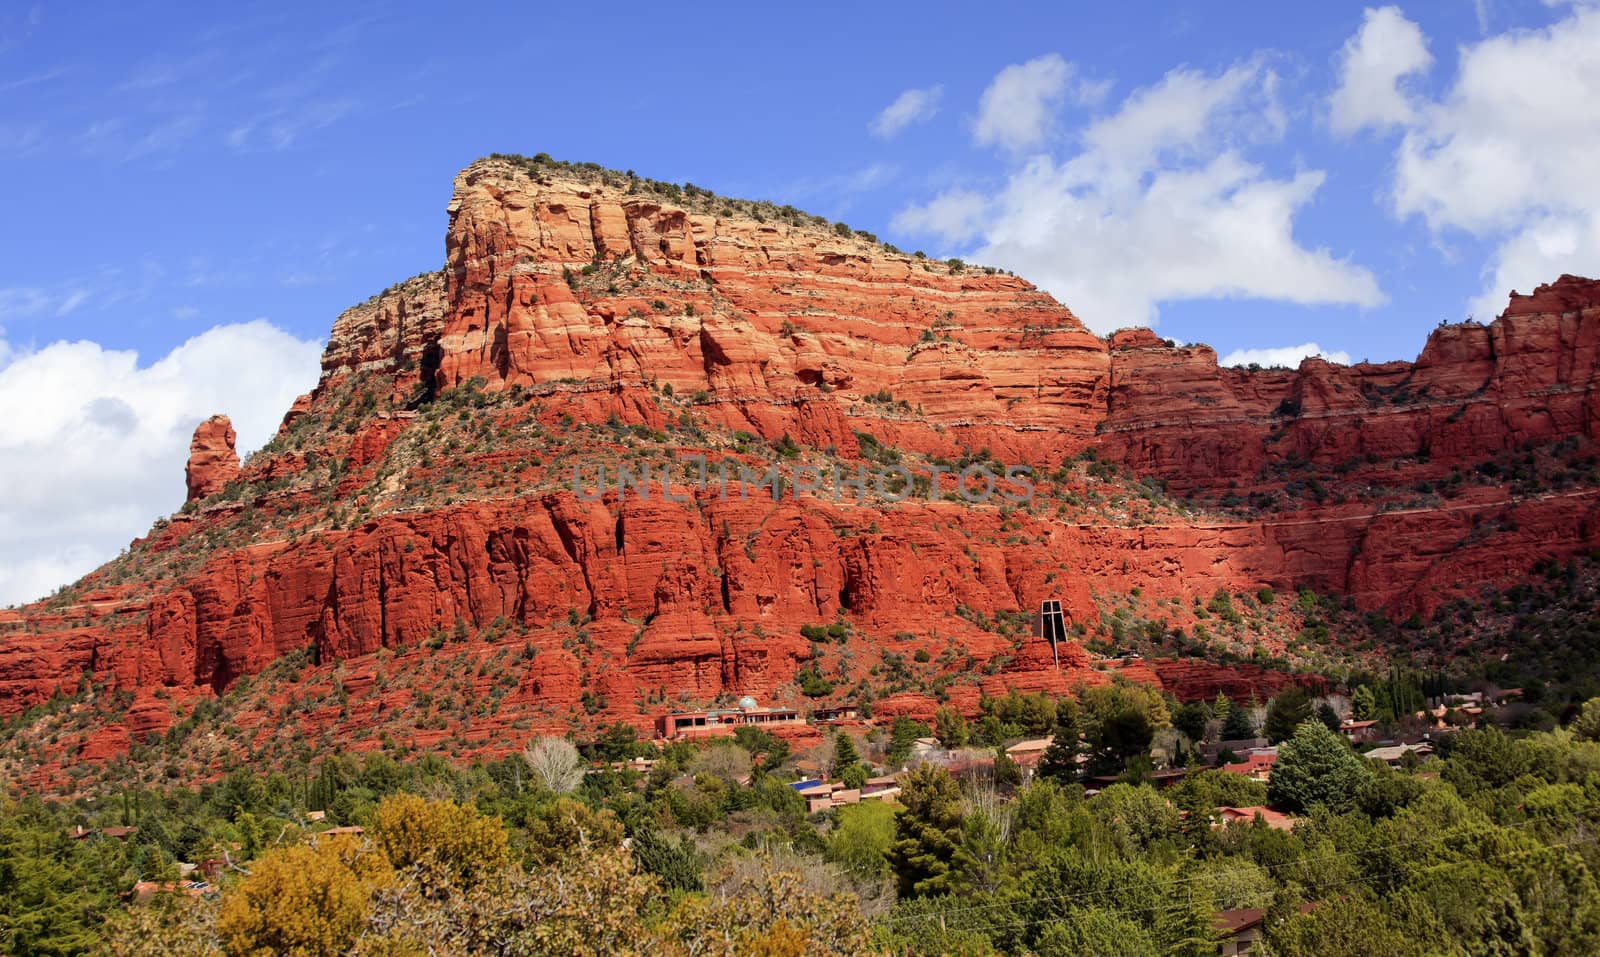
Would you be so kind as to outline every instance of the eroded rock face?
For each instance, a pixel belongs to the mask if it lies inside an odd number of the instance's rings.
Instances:
[[[235,448],[236,435],[228,416],[214,415],[199,424],[194,433],[185,472],[188,502],[202,499],[218,492],[240,474],[240,460]]]
[[[586,712],[648,726],[652,712],[750,693],[772,704],[802,705],[795,674],[821,660],[843,696],[915,660],[958,677],[940,692],[966,710],[1009,688],[1066,692],[1114,673],[1073,642],[1057,650],[998,632],[988,617],[1059,597],[1073,621],[1098,628],[1104,596],[1136,594],[1184,627],[1195,596],[1305,587],[1352,596],[1358,607],[1400,616],[1525,575],[1536,562],[1600,545],[1600,489],[1582,483],[1532,492],[1488,481],[1443,500],[1414,492],[1501,454],[1558,442],[1593,443],[1599,421],[1600,284],[1567,276],[1513,302],[1499,321],[1438,328],[1416,361],[1342,367],[1311,358],[1295,370],[1221,369],[1208,346],[1171,346],[1146,329],[1095,338],[1067,308],[1012,276],[899,254],[795,215],[727,215],[717,201],[679,203],[620,178],[483,160],[456,177],[443,270],[415,277],[342,314],[333,325],[318,388],[288,411],[277,443],[241,473],[228,420],[217,416],[197,429],[188,474],[192,508],[136,543],[140,574],[92,574],[67,598],[0,614],[0,716],[77,686],[84,674],[136,693],[135,713],[92,752],[112,754],[180,709],[163,703],[218,691],[294,650],[348,663],[347,687],[377,686],[376,650],[415,660],[463,623],[489,658],[515,651],[517,688],[501,694],[536,726]],[[1140,503],[1125,485],[1110,490],[1136,504],[1084,506],[1077,486],[1039,508],[1010,510],[923,498],[897,506],[696,495],[689,501],[578,498],[565,483],[573,464],[660,451],[721,457],[776,447],[786,435],[807,462],[992,459],[1081,476],[1083,452],[1201,496],[1279,494],[1315,479],[1353,490],[1246,517]],[[1203,698],[1222,691],[1266,697],[1289,680],[1275,671],[1160,660],[1124,666],[1125,675]],[[931,693],[897,690],[877,702],[878,714],[932,714]],[[846,622],[850,640],[837,649],[801,638],[801,625]],[[510,733],[511,715],[475,721],[485,743]],[[247,483],[238,501],[212,497],[235,477]]]
[[[1261,473],[1285,462],[1304,462],[1327,469],[1425,458],[1434,474],[1472,465],[1505,451],[1572,438],[1594,440],[1600,431],[1600,403],[1595,386],[1600,372],[1600,283],[1567,275],[1527,296],[1514,295],[1504,316],[1488,325],[1467,323],[1436,328],[1417,361],[1339,366],[1312,357],[1294,371],[1219,369],[1213,352],[1206,346],[1170,348],[1150,337],[1113,338],[1110,395],[1099,448],[1140,472],[1169,480],[1179,489],[1208,490],[1273,483]]]

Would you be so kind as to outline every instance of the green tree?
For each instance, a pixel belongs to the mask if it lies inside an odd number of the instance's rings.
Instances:
[[[650,827],[644,827],[634,834],[633,855],[643,871],[656,877],[667,890],[699,891],[703,886],[703,878],[698,855],[692,842],[684,836],[674,841]]]
[[[1220,733],[1222,740],[1232,741],[1247,740],[1256,738],[1258,731],[1251,713],[1251,709],[1244,706],[1235,704],[1229,708]]]
[[[918,738],[933,737],[932,731],[926,724],[899,714],[894,720],[891,729],[890,742],[886,756],[889,763],[893,765],[903,765],[908,758]]]
[[[1368,762],[1352,751],[1345,739],[1319,722],[1308,721],[1301,724],[1292,737],[1281,746],[1268,785],[1268,800],[1276,807],[1290,812],[1305,811],[1320,806],[1339,814],[1353,808],[1373,772]]]
[[[1342,725],[1341,720],[1337,712],[1331,704],[1325,701],[1316,708],[1316,718],[1332,730],[1339,731]]]
[[[1412,933],[1392,920],[1380,906],[1362,897],[1351,895],[1322,901],[1316,909],[1304,914],[1291,913],[1285,920],[1267,921],[1267,940],[1273,957],[1410,957],[1424,953],[1423,943]]]
[[[969,733],[966,720],[960,713],[947,706],[940,706],[935,712],[934,732],[943,747],[952,749],[964,746],[968,742]]]
[[[835,825],[827,837],[825,858],[863,876],[888,876],[890,872],[888,853],[896,838],[896,824],[894,808],[886,802],[873,800],[843,807],[836,812]]]
[[[1118,782],[1103,789],[1088,805],[1099,826],[1099,832],[1124,856],[1132,857],[1144,853],[1156,842],[1172,836],[1178,832],[1181,820],[1178,810],[1151,787]]]
[[[1172,719],[1173,727],[1185,734],[1191,742],[1198,743],[1205,739],[1206,730],[1211,717],[1211,712],[1205,702],[1187,702],[1174,713]]]
[[[1039,776],[1064,784],[1075,782],[1079,776],[1078,757],[1081,752],[1082,745],[1080,737],[1079,712],[1077,702],[1065,701],[1058,705],[1053,739],[1051,744],[1042,756],[1036,772]]]
[[[945,769],[932,765],[920,765],[902,781],[901,808],[897,813],[896,838],[889,855],[903,897],[939,895],[952,890],[955,870],[962,860],[962,829],[963,813],[959,784]]]
[[[1219,691],[1211,705],[1212,718],[1220,723],[1225,723],[1233,707],[1233,703],[1225,693]]]
[[[1311,719],[1313,715],[1311,700],[1306,691],[1297,685],[1291,685],[1270,701],[1263,730],[1270,743],[1275,744],[1288,739],[1302,723]]]
[[[830,773],[836,777],[841,776],[849,770],[860,766],[861,760],[857,749],[852,738],[841,729],[834,734],[834,753],[832,762],[830,766]]]
[[[1148,755],[1155,731],[1144,712],[1131,708],[1116,711],[1102,719],[1094,728],[1089,742],[1092,770],[1102,774],[1120,771],[1130,759]]]
[[[1600,698],[1590,698],[1583,705],[1579,713],[1571,725],[1571,730],[1580,740],[1589,741],[1600,741]]]
[[[1012,759],[1003,746],[996,745],[993,771],[993,780],[996,787],[1007,791],[1018,786],[1022,783],[1022,772],[1017,763]]]
[[[1350,698],[1352,718],[1359,721],[1375,720],[1377,716],[1377,703],[1371,687],[1366,685],[1360,685],[1353,691]]]

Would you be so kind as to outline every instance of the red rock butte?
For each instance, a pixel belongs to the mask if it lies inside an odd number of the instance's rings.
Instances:
[[[477,680],[505,711],[446,732],[490,749],[513,743],[510,728],[618,718],[646,727],[655,713],[751,694],[774,706],[806,705],[795,679],[809,669],[845,697],[872,688],[878,714],[930,712],[937,699],[973,710],[980,696],[1107,681],[1113,672],[1072,641],[1056,655],[1029,634],[1024,615],[1044,598],[1060,598],[1071,622],[1097,630],[1110,597],[1134,595],[1186,625],[1195,596],[1309,588],[1397,618],[1524,577],[1536,563],[1600,545],[1600,491],[1593,484],[1462,481],[1507,458],[1590,454],[1600,420],[1600,283],[1567,276],[1512,301],[1500,319],[1436,328],[1416,361],[1340,366],[1312,357],[1293,370],[1221,368],[1209,346],[1176,346],[1141,328],[1097,338],[1069,309],[1023,280],[995,270],[906,254],[800,212],[582,166],[497,157],[477,162],[455,177],[443,268],[396,285],[335,319],[315,391],[294,403],[274,441],[239,467],[226,418],[200,423],[187,472],[189,503],[116,560],[54,598],[0,614],[0,716],[89,685],[133,694],[125,723],[82,741],[76,759],[112,754],[292,651],[341,668],[344,689],[381,686],[384,670],[449,652],[453,640],[516,661],[508,676]],[[903,502],[721,496],[711,487],[680,502],[615,493],[587,502],[570,487],[575,464],[670,462],[694,454],[753,466],[1031,465],[1041,491],[1026,507],[918,494]],[[1122,663],[1127,675],[1191,695],[1268,693],[1290,679],[1282,673],[1185,660]],[[815,642],[800,628],[838,622],[843,639]]]

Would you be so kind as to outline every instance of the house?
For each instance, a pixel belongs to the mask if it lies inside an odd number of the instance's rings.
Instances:
[[[130,897],[136,902],[146,902],[157,894],[165,893],[197,898],[211,891],[211,885],[203,881],[184,880],[176,882],[137,881],[125,896]]]
[[[1423,742],[1414,744],[1401,744],[1376,748],[1366,752],[1364,756],[1369,759],[1382,761],[1392,767],[1399,767],[1407,754],[1414,754],[1418,760],[1431,756],[1435,751],[1431,744]]]
[[[1264,925],[1267,915],[1267,910],[1259,908],[1242,909],[1218,911],[1213,914],[1213,925],[1222,937],[1219,953],[1223,957],[1235,957],[1249,953],[1264,936]],[[1300,904],[1299,913],[1307,913],[1316,908],[1315,903]]]
[[[825,788],[817,788],[802,793],[807,805],[807,814],[816,814],[834,807],[831,789]]]
[[[1032,774],[1053,742],[1053,738],[1035,738],[1017,742],[1005,749],[1007,755],[1028,777]]]
[[[1293,830],[1298,819],[1263,806],[1253,806],[1241,807],[1223,806],[1216,809],[1217,821],[1212,827],[1224,827],[1235,823],[1252,824],[1258,817],[1267,827],[1277,830]]]
[[[364,834],[364,828],[360,826],[336,826],[316,833],[316,836],[328,836],[333,837],[343,835],[359,836]]]
[[[1268,748],[1248,752],[1241,761],[1221,766],[1221,770],[1246,776],[1256,781],[1264,783],[1270,780],[1271,771],[1277,759],[1277,748]]]
[[[892,775],[886,775],[867,779],[861,790],[861,797],[865,800],[894,800],[902,793],[896,778]]]
[[[1149,772],[1144,775],[1144,780],[1158,790],[1175,784],[1183,779],[1187,773],[1187,768],[1165,768]],[[1123,775],[1098,775],[1088,779],[1096,789],[1101,789],[1124,780]]]
[[[815,708],[811,715],[811,720],[816,723],[831,723],[843,720],[854,720],[858,718],[859,712],[856,703],[848,703],[841,705]]]
[[[74,839],[82,841],[95,837],[104,837],[125,840],[138,832],[138,826],[116,826],[94,829],[95,828],[85,829],[82,825],[78,825],[73,835]]]
[[[1375,720],[1346,720],[1341,723],[1340,730],[1352,744],[1374,743],[1378,735],[1377,724]]]
[[[812,781],[798,782],[791,785],[806,801],[808,814],[815,814],[833,808],[856,804],[864,800],[890,800],[901,792],[891,777],[887,786],[879,778],[876,785],[871,781],[859,789],[846,788],[841,782]]]
[[[1244,739],[1229,739],[1202,743],[1200,749],[1202,756],[1209,762],[1215,762],[1224,751],[1231,752],[1237,756],[1248,752],[1262,749],[1269,746],[1269,741],[1263,737]]]
[[[1212,924],[1223,938],[1219,952],[1224,957],[1231,957],[1248,953],[1264,936],[1263,924],[1266,914],[1266,909],[1250,908],[1215,912]]]
[[[797,710],[789,708],[758,708],[754,699],[747,696],[741,699],[737,708],[671,713],[659,716],[656,720],[659,737],[667,740],[723,736],[731,736],[738,726],[770,727],[775,726],[804,726],[807,720]]]

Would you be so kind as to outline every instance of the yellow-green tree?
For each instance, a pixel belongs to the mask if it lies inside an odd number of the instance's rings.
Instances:
[[[373,891],[393,877],[384,859],[366,852],[348,836],[322,840],[315,844],[273,849],[251,863],[249,876],[226,893],[217,922],[217,932],[226,953],[235,957],[329,957],[347,952],[365,924]]]
[[[424,886],[431,889],[442,883],[463,883],[500,870],[510,861],[509,843],[504,826],[498,818],[483,817],[475,808],[448,801],[431,801],[412,795],[397,795],[382,802],[375,811],[371,833],[375,846],[396,870],[415,869]]]

